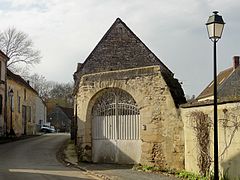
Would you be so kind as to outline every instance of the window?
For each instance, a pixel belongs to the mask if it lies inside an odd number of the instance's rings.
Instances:
[[[0,97],[0,114],[2,114],[2,111],[3,107],[2,109],[3,105],[3,98],[1,94]]]
[[[30,122],[31,122],[31,107],[29,106],[25,107],[27,108],[27,121]]]
[[[22,97],[18,96],[18,110],[19,114],[20,112],[21,103],[20,105],[21,102],[21,98]]]
[[[26,100],[26,89],[24,89],[24,100]]]
[[[14,111],[14,96],[15,95],[11,96],[10,97],[11,109],[13,113]]]
[[[27,120],[26,115],[27,115],[26,112],[26,106],[22,105],[22,121],[23,133],[26,134],[26,127],[27,123],[26,118]]]

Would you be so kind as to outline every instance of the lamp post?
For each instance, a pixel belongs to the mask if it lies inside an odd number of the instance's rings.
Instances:
[[[206,24],[208,32],[209,40],[210,38],[213,43],[213,61],[214,61],[213,65],[214,87],[214,179],[217,180],[219,179],[218,158],[218,130],[217,103],[217,69],[216,50],[216,44],[217,42],[221,37],[223,31],[224,25],[225,24],[222,18],[222,16],[219,16],[217,11],[215,11],[214,10],[213,15],[209,16],[209,18]]]
[[[10,131],[9,135],[12,136],[16,135],[15,134],[14,130],[13,129],[13,120],[12,116],[13,108],[13,97],[14,93],[12,89],[9,91],[10,101],[10,113],[11,111],[10,116]]]

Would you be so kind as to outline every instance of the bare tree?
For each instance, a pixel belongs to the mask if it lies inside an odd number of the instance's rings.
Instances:
[[[57,104],[68,107],[71,107],[73,102],[72,96],[73,88],[73,84],[72,82],[66,83],[60,83],[52,81],[48,81],[43,75],[40,75],[36,73],[35,74],[28,76],[24,77],[25,80],[29,81],[31,86],[37,91],[39,95],[43,100],[47,100],[52,101]]]
[[[27,34],[21,31],[18,31],[16,28],[12,27],[14,28],[9,28],[4,31],[0,33],[0,49],[10,58],[7,64],[7,66],[11,68],[12,70],[16,69],[19,65],[23,65],[27,66],[37,64],[39,63],[41,59],[40,52],[39,50],[34,49],[33,43],[32,41]]]
[[[73,101],[72,97],[73,87],[73,83],[71,82],[69,83],[56,83],[53,87],[50,92],[50,94],[49,94],[51,99],[54,99],[58,101],[58,104],[62,104],[66,106],[72,106]]]
[[[32,75],[25,78],[25,79],[29,81],[31,86],[37,91],[40,97],[44,100],[48,99],[50,94],[51,89],[52,90],[56,83],[51,81],[47,81],[45,77],[42,75],[40,75],[36,73]]]

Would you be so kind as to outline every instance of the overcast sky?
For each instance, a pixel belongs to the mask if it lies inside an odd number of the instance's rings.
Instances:
[[[186,95],[198,95],[207,85],[212,79],[212,42],[208,39],[205,24],[208,18],[214,10],[218,10],[226,23],[222,39],[217,43],[218,65],[219,71],[232,66],[232,57],[235,55],[240,55],[240,0],[0,0],[0,31],[13,26],[20,30],[26,32],[34,42],[35,47],[39,49],[43,57],[41,64],[35,66],[34,71],[45,76],[49,80],[61,82],[67,82],[72,81],[72,75],[76,69],[77,62],[83,62],[115,20],[119,16],[135,34],[144,42],[175,75],[183,85],[184,90]]]

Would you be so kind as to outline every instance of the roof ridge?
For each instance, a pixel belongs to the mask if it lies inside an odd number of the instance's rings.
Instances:
[[[229,68],[223,70],[218,73],[219,76],[220,74],[231,69],[234,70],[233,67],[229,67]]]
[[[100,40],[88,56],[82,64],[82,65],[79,70],[82,70],[83,69],[85,64],[87,63],[94,53],[99,46],[109,34],[112,30],[117,24],[121,24],[138,40],[139,40],[140,43],[144,45],[144,46],[155,58],[164,68],[172,74],[174,73],[158,58],[145,44],[131,29],[127,26],[125,22],[124,22],[118,17],[110,27]]]
[[[234,71],[235,73],[235,69],[232,67],[230,67],[226,69],[219,72],[217,76],[217,91],[219,91],[222,86],[223,83],[226,82],[227,78],[228,80],[229,78],[233,73]],[[213,86],[213,80],[212,80],[197,97],[196,99],[200,99],[209,97],[209,96],[213,95],[213,91],[210,91]],[[225,72],[226,74],[227,75],[221,78],[220,76],[224,75]],[[232,72],[227,72],[230,71]]]
[[[124,24],[122,20],[119,18],[117,18],[107,31],[100,40],[91,52],[87,57],[83,63],[82,64],[79,70],[81,70],[91,57],[99,45],[105,38],[110,32],[115,24],[118,23],[123,23]]]
[[[123,22],[121,19],[121,18],[118,17],[115,21],[124,23]]]
[[[7,77],[9,77],[25,86],[26,87],[30,89],[34,92],[39,96],[38,92],[31,86],[30,87],[30,83],[29,85],[20,75],[14,73],[10,70],[7,68]]]

